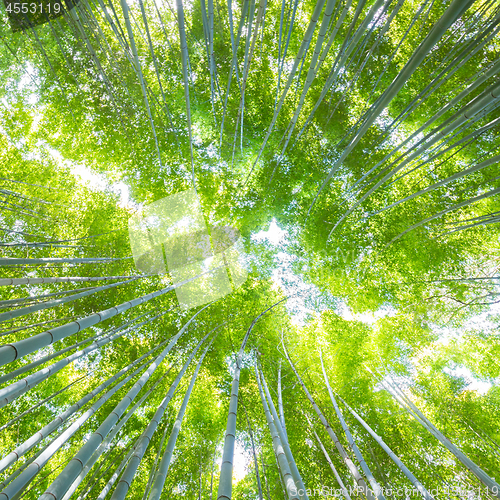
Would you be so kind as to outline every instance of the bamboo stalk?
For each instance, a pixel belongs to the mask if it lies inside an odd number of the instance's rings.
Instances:
[[[88,374],[85,374],[67,385],[63,388],[53,393],[49,397],[45,398],[38,403],[34,405],[27,410],[21,413],[12,419],[2,426],[0,427],[0,431],[4,430],[12,425],[17,421],[29,414],[41,406],[44,406],[47,402],[51,400],[68,389],[73,385],[79,382],[88,376]]]
[[[437,439],[471,472],[478,478],[481,483],[487,487],[489,493],[495,497],[500,498],[500,485],[471,460],[455,445],[439,431],[411,401],[404,393],[386,380],[383,383],[391,396],[405,409],[432,435]]]
[[[322,185],[316,194],[308,210],[309,215],[317,199],[341,164],[354,148],[377,118],[391,101],[399,92],[406,82],[415,71],[432,48],[444,35],[446,31],[456,20],[464,12],[471,6],[474,0],[454,0],[452,2],[436,24],[431,30],[425,39],[415,51],[410,59],[398,75],[372,107],[367,116],[354,137],[330,170]]]
[[[163,168],[160,151],[157,135],[147,95],[145,83],[138,54],[134,36],[130,20],[130,10],[126,1],[127,0],[121,0],[120,2],[128,35],[131,49],[135,64],[135,68],[138,75],[142,93],[149,121],[155,142],[156,150],[160,168]]]
[[[330,236],[341,222],[347,217],[378,188],[395,174],[407,165],[411,161],[427,150],[434,144],[460,126],[500,97],[500,82],[492,85],[479,96],[470,102],[442,124],[436,129],[428,133],[420,143],[420,147],[414,149],[411,155],[388,173],[363,195],[350,209],[346,211],[334,226],[330,232]],[[384,169],[388,170],[395,162]]]
[[[334,397],[324,365],[320,349],[320,359],[323,373],[327,389],[333,406],[338,417],[347,439],[350,447],[354,453],[365,475],[368,479],[373,490],[376,496],[379,500],[385,500],[382,490],[379,484],[375,479],[355,441],[340,410]],[[430,497],[425,496],[426,500],[434,500]]]
[[[175,284],[158,291],[147,294],[143,296],[88,316],[72,322],[33,336],[27,339],[16,342],[6,345],[0,347],[0,366],[4,365],[51,344],[117,315],[136,306],[167,293],[181,286],[198,278],[200,275],[194,277]]]
[[[332,471],[341,489],[342,493],[346,500],[351,500],[349,493],[335,467],[328,453],[319,437],[313,427],[308,417],[307,416],[309,424],[314,435]]]
[[[246,184],[257,164],[265,148],[276,123],[277,118],[285,100],[287,93],[290,88],[300,62],[311,41],[316,25],[325,2],[325,0],[318,0],[312,15],[298,52],[296,56],[286,84],[274,113],[270,124],[263,142],[259,150],[256,158],[246,178],[245,183]]]
[[[207,334],[197,345],[190,355],[174,381],[170,387],[168,392],[145,430],[141,436],[137,441],[135,447],[135,451],[130,460],[111,498],[113,500],[122,500],[125,498],[136,473],[138,467],[148,447],[161,419],[177,388],[186,371],[202,345],[212,333],[223,325],[221,324]],[[184,412],[187,405],[190,395],[203,360],[210,347],[215,339],[215,336],[207,347],[202,355],[196,368],[187,392],[188,396],[183,402]],[[177,433],[180,429],[180,422],[175,421],[174,428]],[[170,450],[168,442],[166,453]],[[162,466],[160,462],[160,471],[163,471]]]
[[[252,322],[243,339],[236,361],[235,372],[233,378],[229,408],[224,443],[222,462],[221,466],[218,491],[217,500],[231,500],[232,494],[232,474],[233,468],[234,446],[236,435],[236,422],[238,402],[239,380],[242,360],[247,341],[254,326],[263,315],[286,299],[284,298],[271,306],[257,316]]]
[[[290,357],[290,356],[283,341],[284,353],[302,388],[312,406],[333,442],[347,467],[354,478],[356,483],[364,494],[367,496],[368,500],[375,500],[375,498],[363,479],[360,474],[356,466],[347,454],[344,448],[322,412],[305,385]]]
[[[48,436],[92,399],[145,359],[151,355],[160,346],[157,346],[109,378],[87,394],[60,415],[51,421],[25,441],[9,454],[0,461],[0,471],[4,470],[32,448],[41,440]]]
[[[279,418],[285,439],[288,443],[288,438],[286,429],[282,395],[281,378],[281,360],[280,358],[278,373],[278,385],[277,389],[278,395],[278,402]]]
[[[261,382],[267,398],[269,408],[273,419],[273,423],[277,432],[286,457],[295,485],[298,489],[299,497],[308,500],[308,496],[306,492],[306,488],[303,482],[294,459],[285,434],[282,429],[280,420],[271,397],[263,372],[260,371]]]
[[[90,417],[113,395],[124,385],[128,382],[138,373],[142,370],[143,366],[141,366],[124,380],[116,385],[104,395],[88,410],[84,413],[62,433],[58,437],[49,447],[0,493],[0,500],[8,500],[19,491],[26,486],[43,467],[47,462],[60,448],[67,440],[71,438]]]
[[[165,423],[165,426],[155,458],[155,460],[152,465],[149,474],[149,478],[143,495],[142,500],[147,500],[150,495],[153,482],[155,476],[158,469],[158,464],[160,460],[160,456],[162,452],[165,439],[167,434],[167,430],[169,429],[169,425]]]
[[[9,320],[31,314],[34,312],[39,311],[69,303],[82,298],[87,297],[105,290],[111,289],[121,285],[128,284],[139,279],[135,278],[133,279],[110,284],[97,287],[93,287],[85,291],[67,296],[59,299],[49,300],[44,302],[15,309],[0,314],[0,322]]]
[[[202,354],[195,369],[175,421],[157,472],[154,477],[152,488],[149,496],[149,500],[159,500],[169,468],[173,452],[181,427],[183,418],[196,380],[203,361],[215,338],[213,338]],[[200,343],[197,347],[200,347],[202,342],[213,332],[210,332]],[[123,476],[126,477],[126,472]],[[193,359],[191,358],[189,362]]]
[[[133,327],[127,329],[127,323],[113,330],[109,334],[96,336],[97,340],[93,342],[85,348],[77,351],[55,363],[36,372],[0,390],[0,408],[6,405],[40,383],[47,380],[52,376],[65,367],[76,360],[121,337],[125,334],[135,330],[169,312],[169,310],[140,323]],[[43,358],[31,364],[42,364],[48,360]],[[46,357],[52,359],[62,353],[55,353]],[[26,364],[26,368],[22,367],[23,372],[33,367]],[[73,349],[73,345],[65,350]],[[9,379],[14,378],[8,373]],[[87,339],[86,342],[94,339]],[[127,322],[130,323],[136,319]]]
[[[147,276],[118,276],[96,277],[56,277],[34,278],[8,278],[0,279],[0,286],[7,286],[30,285],[37,284],[56,283],[79,282],[88,282],[121,279],[131,280]]]
[[[302,498],[299,494],[297,486],[294,481],[283,447],[282,443],[276,430],[275,424],[272,417],[263,392],[259,373],[255,364],[255,372],[258,384],[260,394],[273,444],[273,448],[277,459],[287,495],[290,500],[298,500]]]
[[[69,499],[90,470],[100,457],[105,451],[121,429],[135,413],[135,412],[165,378],[171,372],[171,366],[152,386],[138,401],[117,424],[110,433],[93,454],[79,475],[72,484],[64,496],[62,500],[69,500]]]
[[[177,15],[179,35],[180,36],[182,68],[184,89],[184,94],[186,106],[187,122],[189,140],[191,167],[191,173],[193,187],[197,193],[195,172],[194,169],[193,146],[192,135],[191,114],[188,75],[188,50],[185,31],[184,20],[184,12],[182,0],[176,0],[177,10]]]
[[[52,483],[40,498],[41,500],[58,499],[62,498],[67,490],[83,469],[83,468],[97,448],[101,444],[112,429],[116,424],[120,417],[136,396],[153,373],[158,368],[177,341],[187,329],[191,323],[196,317],[211,304],[208,304],[193,315],[190,319],[171,340],[167,346],[154,360],[148,369],[134,385],[113,410],[99,427],[90,437],[65,468]]]
[[[387,445],[380,436],[373,431],[373,429],[355,412],[339,395],[339,398],[350,412],[358,421],[370,434],[384,450],[395,463],[398,467],[405,475],[409,479],[413,485],[426,500],[432,500],[433,498],[429,492],[417,479]]]

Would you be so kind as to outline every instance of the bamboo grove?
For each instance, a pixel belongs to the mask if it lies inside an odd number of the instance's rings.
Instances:
[[[132,0],[90,0],[32,3],[32,11],[14,11],[15,0],[5,0],[1,8],[0,61],[0,500],[135,499],[302,499],[333,496],[347,500],[500,498],[499,232],[500,6],[497,0],[240,0]],[[129,219],[155,201],[193,189],[214,237],[214,228],[232,226],[242,235],[247,279],[231,293],[189,309],[175,295],[199,275],[180,282],[170,273],[149,273],[137,267],[128,233]],[[46,15],[57,3],[61,15]]]

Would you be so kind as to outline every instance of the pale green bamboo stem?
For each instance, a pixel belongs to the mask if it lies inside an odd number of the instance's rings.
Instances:
[[[471,472],[487,487],[489,493],[500,499],[500,485],[471,460],[455,445],[438,430],[430,421],[411,401],[401,390],[391,384],[386,380],[384,385],[389,385],[393,390],[387,390],[399,404],[404,408],[425,428],[437,439]]]
[[[86,343],[91,342],[97,339],[111,334],[125,327],[132,322],[147,314],[146,313],[125,323],[116,328],[112,328],[108,333],[100,333],[92,337],[90,337],[61,350],[40,358],[30,363],[24,365],[18,369],[7,373],[0,377],[0,383],[10,380],[27,371],[65,353]]]
[[[128,5],[126,0],[121,0],[120,2],[131,48],[132,53],[135,63],[135,68],[138,75],[142,93],[149,121],[155,142],[156,150],[160,168],[163,168],[158,140],[154,123],[152,116],[148,98],[147,96],[146,87],[137,50],[134,36],[129,16],[130,14]]]
[[[280,471],[287,495],[290,500],[299,500],[300,498],[298,489],[295,483],[283,448],[283,444],[280,439],[277,431],[262,389],[260,378],[256,364],[255,367],[255,372],[258,384],[260,395],[273,444],[275,455],[278,462]]]
[[[135,451],[130,460],[110,500],[123,500],[127,494],[142,459],[160,422],[160,421],[178,386],[186,371],[202,345],[211,334],[213,330],[200,341],[190,355],[174,381],[158,409],[145,430],[135,445]],[[195,370],[195,374],[192,379],[188,391],[190,394],[200,367],[206,353],[216,337],[214,337],[200,358],[200,361]],[[160,470],[163,468],[160,462]],[[169,447],[167,443],[167,452]],[[223,325],[219,325],[218,328]]]
[[[318,60],[328,27],[330,23],[334,8],[335,8],[336,0],[327,0],[325,10],[314,49],[309,66],[308,72],[306,78],[295,112],[288,127],[288,135],[286,138],[285,143],[280,154],[282,156],[285,151],[295,126],[307,93],[315,78],[318,70],[319,70],[324,59]]]
[[[288,438],[286,429],[282,395],[281,372],[281,360],[280,358],[278,373],[278,385],[277,389],[278,397],[278,402],[279,418],[285,439],[288,443]]]
[[[244,183],[246,183],[254,170],[263,152],[274,127],[279,113],[282,107],[295,75],[299,64],[305,52],[308,48],[310,43],[317,23],[325,2],[325,0],[318,0],[303,38],[301,45],[297,54],[286,84],[279,101],[274,112],[272,120],[267,131],[266,135],[251,169]]]
[[[500,97],[500,82],[492,85],[479,96],[469,103],[447,120],[440,126],[425,136],[420,142],[421,146],[413,150],[412,154],[388,173],[362,196],[339,220],[334,226],[330,232],[330,236],[338,225],[347,217],[364,201],[377,189],[411,161],[416,158],[434,144],[456,129]],[[391,165],[397,162],[396,159]],[[385,168],[389,169],[390,166]]]
[[[4,189],[0,189],[0,193],[6,196],[7,198],[12,196],[13,197],[18,198],[40,204],[45,205],[52,206],[50,205],[58,206],[63,207],[61,206],[69,207],[69,205],[64,205],[58,204],[54,202],[50,202],[34,196],[29,197],[17,192],[12,191]]]
[[[371,215],[376,215],[386,210],[416,197],[427,193],[445,185],[453,181],[492,165],[500,162],[500,155],[497,155],[474,166],[456,173],[423,189],[416,192],[375,212]]]
[[[101,64],[99,59],[88,37],[78,14],[78,8],[74,8],[69,10],[70,16],[67,18],[72,20],[77,29],[75,31],[80,34],[91,56],[93,61],[102,77],[115,110],[121,126],[131,148],[135,152],[134,147],[121,116],[117,103],[113,94],[113,87]],[[112,2],[110,2],[110,5],[118,22],[118,20]],[[128,56],[128,52],[125,47],[124,53]],[[102,9],[106,12],[106,8]]]
[[[190,319],[172,339],[160,355],[158,355],[148,369],[134,385],[94,433],[90,437],[69,463],[48,488],[44,494],[40,497],[40,500],[57,500],[63,497],[67,490],[83,469],[83,468],[97,448],[101,444],[130,404],[154,372],[160,365],[182,334],[186,331],[188,327],[195,318],[211,304],[208,304],[193,315]]]
[[[360,474],[356,466],[347,454],[344,448],[322,412],[305,385],[293,363],[283,341],[284,353],[303,390],[320,420],[336,447],[339,453],[362,492],[367,496],[368,500],[375,500],[375,498],[363,479]]]
[[[35,410],[63,392],[70,388],[74,384],[79,382],[88,376],[88,373],[70,383],[63,388],[44,399],[27,410],[18,415],[2,426],[0,428],[0,432],[5,429],[9,427],[17,421]]]
[[[273,419],[273,423],[277,432],[286,457],[295,485],[298,489],[299,498],[308,500],[308,496],[306,492],[306,488],[304,484],[294,459],[286,436],[282,429],[280,420],[277,413],[268,388],[262,369],[260,375],[263,388],[267,397],[268,404]]]
[[[368,13],[344,53],[340,52],[341,56],[330,74],[325,85],[324,89],[326,89],[322,95],[321,101],[331,86],[338,76],[340,69],[344,68],[347,60],[361,38],[366,34],[366,30],[368,25],[377,11],[383,4],[385,0],[377,0]],[[320,52],[323,40],[328,24],[321,27],[316,49],[312,59],[309,71],[299,103],[290,124],[288,134],[281,152],[281,156],[285,152],[296,124],[298,118],[308,90],[312,84],[319,66],[315,69],[314,67]],[[310,117],[316,110],[320,103],[319,99],[317,104]],[[329,10],[328,18],[323,19],[329,20],[331,13]],[[333,12],[334,1],[330,7]],[[328,4],[324,15],[327,16]],[[320,32],[323,28],[324,33]]]
[[[73,322],[55,328],[33,336],[28,339],[23,340],[6,345],[0,347],[0,366],[4,365],[51,344],[117,315],[125,311],[150,300],[165,294],[181,286],[198,278],[198,276],[183,281],[158,291],[150,293],[138,298],[85,317]]]
[[[241,365],[243,356],[247,341],[254,326],[259,319],[267,312],[288,298],[284,298],[271,306],[261,313],[254,319],[245,335],[240,348],[236,362],[231,391],[231,394],[225,435],[222,461],[220,473],[218,493],[217,500],[231,500],[232,496],[232,478],[234,451],[234,446],[236,437],[236,425],[238,401],[239,383]]]
[[[460,231],[468,229],[485,225],[493,224],[498,223],[500,222],[500,218],[497,217],[490,220],[487,220],[471,224],[459,226],[452,230],[447,232],[441,233],[437,236],[440,237]]]
[[[151,493],[153,482],[158,468],[158,464],[160,460],[160,456],[163,450],[163,447],[167,432],[170,426],[166,423],[155,458],[155,460],[151,467],[149,474],[149,478],[143,495],[142,500],[147,500]]]
[[[17,469],[7,477],[4,480],[0,485],[0,490],[2,490],[19,475],[35,460],[50,446],[58,439],[58,435],[53,439],[48,444],[44,446],[36,453],[32,457],[28,459]]]
[[[48,247],[53,248],[81,248],[81,245],[71,245],[55,244],[43,242],[33,243],[25,242],[20,243],[0,243],[0,247],[5,247],[10,248],[19,247],[42,248]]]
[[[193,374],[189,385],[178,413],[168,440],[165,451],[160,462],[159,468],[154,477],[153,483],[149,497],[149,500],[159,500],[163,489],[165,480],[168,472],[172,456],[181,427],[183,418],[197,377],[203,361],[215,338],[213,339],[202,354]],[[205,339],[209,336],[207,335]]]
[[[10,286],[39,284],[52,283],[81,282],[88,282],[121,279],[135,279],[141,277],[137,275],[138,276],[119,276],[97,277],[57,277],[35,278],[8,278],[0,279],[0,286]]]
[[[261,451],[260,455],[262,467],[263,475],[266,488],[267,496],[267,500],[271,500],[269,484],[266,472],[266,465],[264,461],[263,452],[261,447]],[[281,475],[280,478],[281,480]]]
[[[232,0],[227,0],[228,16],[230,31],[231,44],[232,52],[232,56],[234,59],[235,49],[234,30],[233,26],[232,5]],[[238,69],[236,64],[235,71],[235,75],[239,86],[239,75],[237,69]],[[237,43],[236,46],[237,48]]]
[[[383,440],[343,399],[339,397],[350,412],[369,433],[396,464],[405,475],[409,479],[413,485],[426,500],[432,500],[433,498],[429,492],[411,472]]]
[[[103,461],[98,467],[85,486],[84,491],[78,496],[77,500],[83,500],[88,497],[88,496],[98,483],[108,472],[115,464],[122,455],[117,455],[101,474],[96,478],[105,462],[108,457],[106,457]]]
[[[80,292],[90,290],[95,290],[95,287],[85,287],[83,288],[65,290],[44,294],[15,298],[17,299],[1,300],[0,303],[0,308],[4,309],[8,307],[17,307],[27,302],[31,302],[35,303],[38,301],[59,295],[66,295],[71,294],[76,292]]]
[[[232,44],[233,48],[231,65],[229,71],[228,79],[228,83],[223,107],[223,115],[221,120],[220,143],[220,147],[222,147],[222,141],[224,124],[231,84],[232,81],[233,67],[239,84],[240,82],[238,76],[237,67],[238,69],[237,60],[237,51],[242,32],[244,21],[248,8],[249,0],[243,0],[242,10],[237,35],[236,42]],[[229,3],[233,0],[228,0],[228,7]],[[232,19],[232,16],[229,18]]]
[[[309,423],[313,433],[333,473],[341,489],[342,493],[346,500],[351,500],[349,493],[335,467],[328,453],[316,432],[315,431],[310,422]]]
[[[116,425],[110,433],[93,454],[79,475],[72,484],[64,496],[62,500],[68,500],[76,490],[87,474],[121,429],[135,413],[135,412],[165,378],[170,372],[171,368],[169,368],[164,375],[161,376]]]
[[[11,310],[0,314],[0,322],[4,321],[8,321],[12,319],[31,314],[37,311],[42,311],[45,309],[49,309],[74,301],[113,287],[122,285],[125,283],[129,283],[134,280],[127,281],[122,281],[118,283],[113,283],[110,285],[105,285],[101,287],[91,287],[85,288],[86,292],[82,292],[58,299],[48,300],[41,303],[37,303]]]
[[[159,68],[157,59],[152,42],[145,9],[144,6],[143,0],[139,0],[139,3],[147,37],[148,41],[149,49],[152,57],[156,75],[160,91],[170,125],[175,135],[177,142],[178,140],[177,134],[173,124],[171,114],[169,109],[161,80]]]
[[[259,469],[256,451],[255,444],[254,435],[248,414],[245,406],[242,400],[242,405],[244,410],[247,423],[250,440],[252,449],[252,453],[254,461],[256,480],[258,490],[259,500],[263,500],[263,495],[261,482],[260,478]]]
[[[188,50],[185,29],[184,12],[182,0],[176,0],[178,26],[180,39],[182,67],[184,90],[184,94],[186,106],[187,121],[189,141],[191,165],[191,171],[193,187],[197,193],[195,172],[194,169],[193,146],[192,135],[191,114],[190,101],[188,74]]]
[[[134,372],[121,382],[119,383],[104,395],[88,410],[83,414],[61,434],[55,439],[53,443],[10,484],[0,493],[0,500],[12,500],[13,496],[27,484],[43,467],[52,456],[59,450],[61,446],[77,432],[86,421],[113,395],[124,385],[132,379],[135,375],[141,371],[143,367],[141,366]]]
[[[445,138],[441,143],[427,151],[425,155],[428,157],[419,163],[417,158],[410,159],[408,163],[415,165],[411,168],[406,170],[400,175],[394,179],[390,180],[383,188],[385,190],[395,183],[426,165],[436,160],[447,153],[455,149],[454,153],[442,161],[435,169],[475,141],[478,137],[496,126],[500,120],[498,118],[475,130],[448,146],[449,143],[467,129],[470,128],[482,119],[498,106],[494,103],[486,107],[483,111],[479,113],[466,124],[461,127],[450,136]],[[385,170],[376,175],[377,178],[387,170]]]
[[[355,441],[347,425],[334,397],[324,365],[320,349],[320,359],[323,373],[328,392],[333,406],[338,417],[345,434],[350,447],[354,453],[365,475],[368,479],[375,494],[379,500],[385,500],[381,487],[375,479]],[[433,500],[432,499],[425,499],[427,500]]]
[[[210,77],[212,108],[215,124],[217,123],[216,119],[214,98],[215,94],[214,88],[214,84],[216,84],[216,69],[214,53],[214,36],[213,29],[214,19],[213,0],[208,0],[208,17],[209,39],[209,59]]]
[[[238,131],[238,124],[241,123],[240,140],[240,148],[243,153],[243,128],[244,116],[245,94],[249,71],[255,46],[257,39],[259,26],[262,18],[265,0],[260,0],[257,20],[255,24],[254,32],[252,38],[252,29],[255,10],[255,0],[251,0],[250,5],[250,9],[247,30],[247,37],[245,45],[245,51],[243,71],[243,82],[241,86],[241,92],[240,101],[236,123],[233,145],[233,154],[232,165],[234,162],[234,156]]]
[[[74,361],[115,340],[132,331],[133,331],[171,311],[169,310],[142,322],[128,329],[126,324],[112,330],[112,333],[105,335],[98,335],[96,341],[91,343],[89,346],[70,355],[57,362],[34,373],[0,390],[0,408],[6,405],[35,386],[44,381]],[[55,353],[49,357],[56,357],[61,353]],[[41,363],[48,361],[42,358]],[[69,350],[73,348],[73,346],[66,349]],[[127,322],[130,323],[136,319]],[[87,339],[86,342],[93,339]]]
[[[473,40],[467,44],[457,56],[453,58],[449,64],[442,69],[433,79],[431,74],[431,81],[422,90],[391,123],[384,131],[385,137],[380,144],[383,144],[389,135],[391,130],[395,131],[414,110],[426,99],[433,94],[455,74],[464,64],[487,44],[493,40],[498,32],[499,28],[489,35],[485,40],[481,41],[484,36],[498,24],[498,20],[489,26],[488,29],[482,32]],[[441,65],[449,59],[453,53],[452,50],[449,55],[445,58]],[[456,43],[459,45],[460,41]]]
[[[157,346],[124,368],[91,391],[65,411],[60,415],[47,424],[20,445],[12,452],[0,461],[0,471],[4,470],[16,461],[40,441],[52,433],[63,423],[70,417],[78,411],[87,403],[97,395],[146,358],[160,346]]]
[[[125,467],[130,459],[135,450],[133,446],[132,447],[113,474],[97,498],[97,500],[104,500],[114,484],[118,478],[121,472]]]
[[[443,36],[446,31],[460,16],[464,12],[471,6],[474,0],[453,0],[443,15],[429,33],[425,39],[415,51],[409,61],[394,80],[368,112],[366,119],[334,165],[330,171],[322,185],[316,194],[314,199],[308,210],[309,215],[317,199],[332,177],[344,160],[349,154],[382,112],[398,93],[434,46]]]
[[[399,0],[377,37],[375,41],[370,48],[364,60],[360,65],[354,77],[350,81],[346,89],[342,92],[342,96],[333,110],[329,115],[327,119],[327,124],[337,109],[347,96],[351,88],[354,88],[364,68],[372,56],[373,53],[379,45],[387,31],[390,27],[393,20],[404,3],[404,0]],[[389,6],[387,3],[381,16]],[[331,93],[335,92],[333,88]]]
[[[489,191],[481,195],[472,198],[460,203],[456,204],[449,208],[441,211],[436,214],[421,221],[411,226],[407,229],[392,239],[384,248],[386,248],[393,243],[411,231],[425,224],[430,221],[440,217],[451,211],[470,205],[479,201],[495,195],[500,193],[500,187]]]
[[[14,329],[1,331],[0,334],[1,337],[12,334],[17,332],[22,331],[40,326],[57,322],[65,321],[76,318],[74,317],[76,316],[69,316],[65,317],[59,318],[52,320],[48,320],[43,322],[37,323],[32,324],[21,327],[16,328]]]
[[[31,187],[38,187],[49,190],[61,192],[61,190],[60,189],[49,186],[45,186],[36,184],[29,183],[25,181],[10,179],[1,176],[0,181],[5,181],[13,183],[17,183],[27,185]],[[36,83],[35,81],[32,83]]]
[[[29,265],[37,264],[60,263],[71,263],[75,264],[84,263],[91,263],[110,262],[119,261],[132,258],[132,255],[127,257],[119,258],[32,258],[0,258],[0,266]]]

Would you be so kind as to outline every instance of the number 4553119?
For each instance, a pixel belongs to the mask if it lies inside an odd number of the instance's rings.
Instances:
[[[49,3],[33,3],[11,2],[6,7],[6,11],[9,13],[21,14],[19,13],[27,14],[29,13],[34,14],[40,13],[39,14],[45,13],[48,14],[59,14],[61,10],[61,6],[59,3],[55,3],[52,5]]]

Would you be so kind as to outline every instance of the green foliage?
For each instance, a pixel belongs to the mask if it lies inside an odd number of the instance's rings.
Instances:
[[[207,224],[238,228],[248,259],[248,278],[240,288],[206,307],[140,390],[135,402],[160,382],[121,429],[75,491],[74,498],[97,498],[153,417],[192,349],[203,336],[217,327],[217,336],[201,368],[181,427],[161,498],[216,499],[237,353],[248,328],[259,314],[286,296],[288,300],[264,314],[253,327],[241,366],[232,498],[258,499],[254,450],[264,499],[282,499],[284,492],[253,369],[255,362],[263,369],[277,408],[278,367],[281,363],[283,408],[289,445],[311,498],[321,489],[337,490],[337,481],[309,425],[309,417],[347,488],[353,485],[346,466],[314,412],[284,356],[285,345],[302,379],[349,455],[353,455],[326,390],[320,363],[320,348],[333,391],[353,407],[438,500],[448,498],[446,487],[474,491],[474,498],[492,498],[475,475],[400,406],[384,387],[390,382],[403,391],[428,419],[485,472],[498,480],[500,377],[498,329],[498,193],[471,204],[463,203],[498,187],[497,162],[416,196],[421,191],[495,155],[499,146],[496,101],[443,135],[444,124],[465,114],[463,106],[489,92],[494,78],[488,78],[439,116],[441,110],[499,60],[498,4],[474,1],[440,38],[385,109],[371,117],[375,105],[449,7],[448,2],[403,2],[385,33],[382,29],[396,2],[362,36],[340,68],[338,64],[374,2],[368,0],[355,20],[355,1],[318,67],[287,148],[282,149],[306,80],[318,29],[298,68],[273,127],[269,128],[316,3],[311,1],[283,4],[283,26],[280,31],[282,2],[268,3],[250,63],[241,113],[248,16],[236,51],[238,79],[234,68],[227,5],[215,1],[213,27],[207,33],[201,9],[206,2],[184,4],[189,58],[189,85],[196,187]],[[177,13],[168,3],[145,3],[145,19],[139,5],[130,3],[134,36],[160,152],[160,164],[119,2],[80,1],[75,8],[79,19],[67,15],[22,33],[12,33],[5,11],[0,13],[0,208],[1,258],[70,260],[0,266],[0,279],[81,277],[99,280],[0,285],[0,313],[77,294],[81,288],[108,285],[132,276],[137,280],[1,322],[0,335],[5,347],[98,313],[170,286],[171,276],[142,276],[134,265],[128,234],[128,219],[143,206],[193,187]],[[130,321],[130,330],[42,379],[6,405],[0,396],[0,460],[98,386],[149,351],[165,345],[197,311],[180,309],[172,291],[83,329],[6,364],[0,356],[1,391],[90,345],[92,336],[106,335]],[[138,374],[85,421],[30,481],[24,498],[40,497],[142,375]],[[141,499],[162,455],[196,363],[185,374],[142,459],[127,495]],[[371,472],[387,492],[411,487],[407,478],[341,403],[342,413]],[[97,395],[1,474],[2,482],[99,400]],[[287,235],[278,245],[260,236],[273,220]],[[9,380],[10,373],[53,353],[54,357]],[[244,4],[232,4],[234,40]],[[345,5],[341,1],[335,8],[325,45]],[[213,39],[214,72],[210,72],[209,38]],[[94,175],[87,184],[78,177],[82,171]],[[393,168],[394,175],[372,189]],[[372,124],[358,137],[364,120]],[[125,186],[130,199],[117,195]],[[80,258],[108,260],[81,263]],[[153,55],[145,33],[150,32]]]

